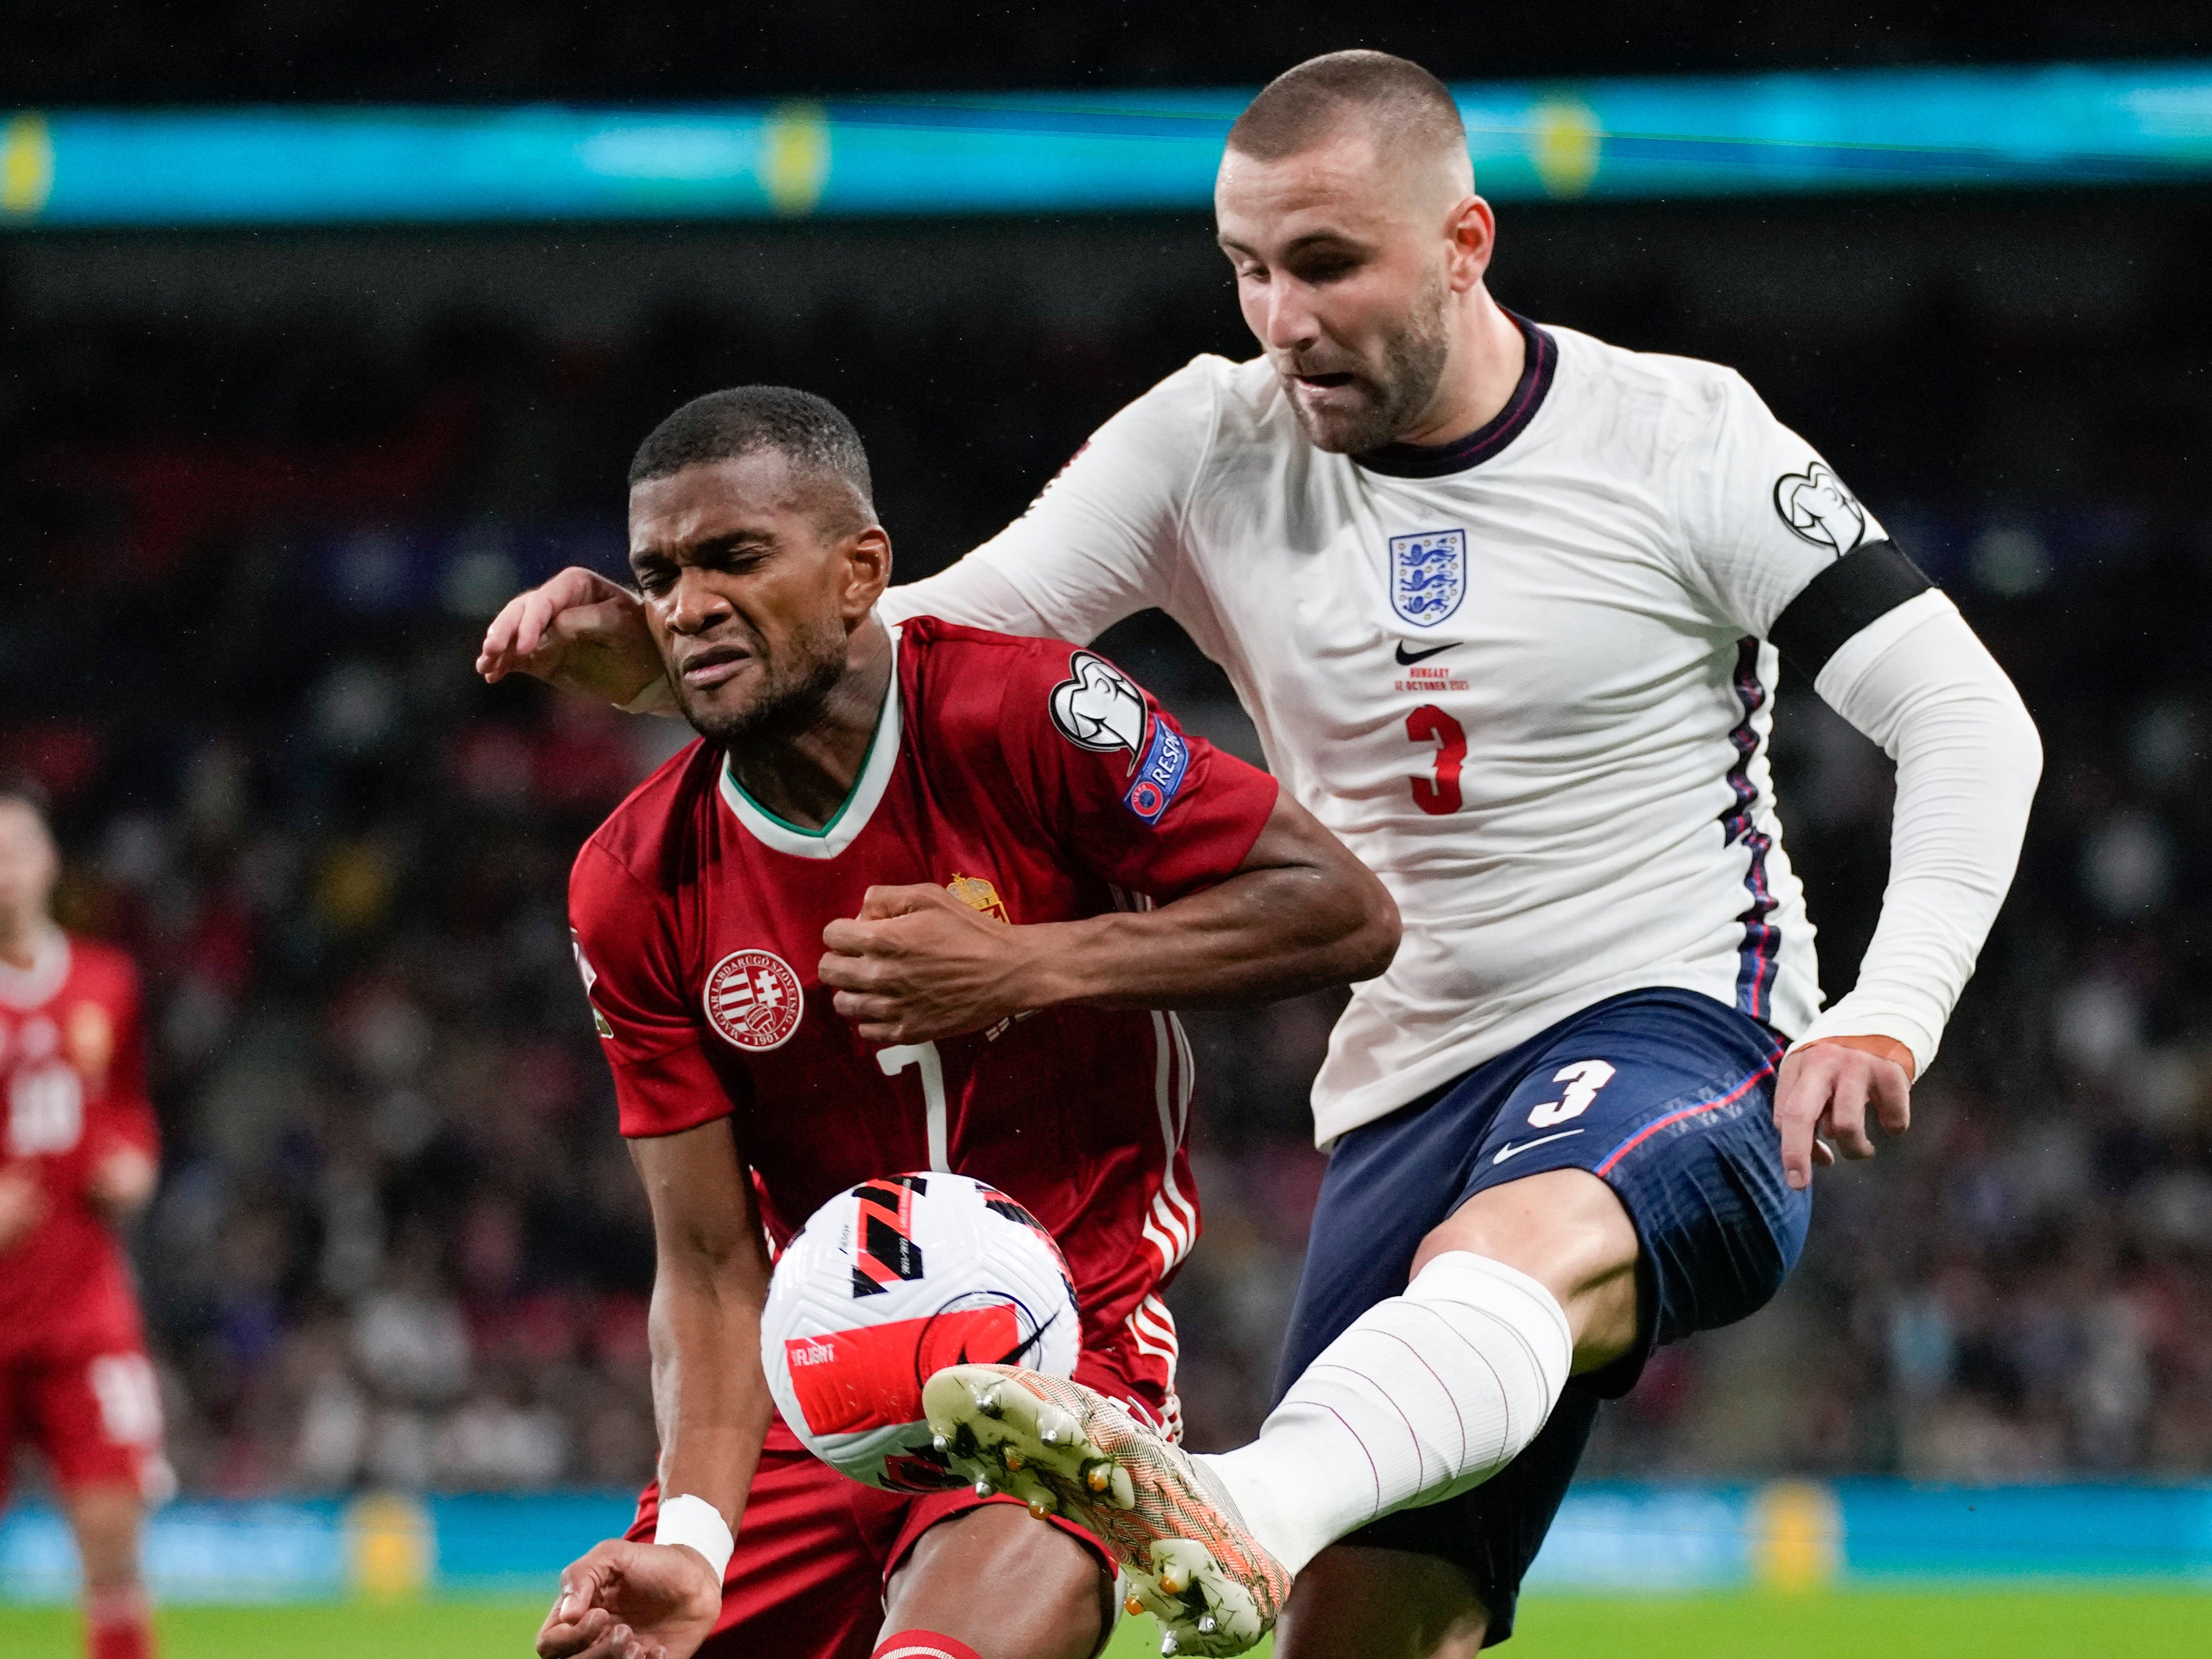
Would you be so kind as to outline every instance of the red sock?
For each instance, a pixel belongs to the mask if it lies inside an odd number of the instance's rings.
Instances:
[[[981,1659],[975,1650],[954,1638],[925,1630],[912,1629],[887,1637],[875,1650],[872,1659]]]
[[[152,1635],[149,1605],[143,1593],[134,1589],[101,1592],[88,1598],[86,1606],[86,1649],[88,1659],[155,1659],[155,1650]]]

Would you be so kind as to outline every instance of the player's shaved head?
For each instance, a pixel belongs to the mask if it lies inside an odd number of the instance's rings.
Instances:
[[[734,387],[703,395],[678,408],[647,435],[634,457],[627,479],[630,486],[671,476],[690,466],[712,464],[765,451],[784,456],[794,482],[808,488],[828,529],[837,532],[862,527],[875,520],[870,468],[860,434],[848,417],[826,399],[794,388],[761,385]]]
[[[1311,58],[1283,73],[1268,84],[1230,127],[1227,149],[1260,161],[1278,161],[1348,137],[1362,138],[1377,159],[1388,159],[1388,176],[1401,187],[1418,188],[1427,195],[1447,190],[1454,200],[1473,188],[1464,125],[1457,105],[1448,88],[1431,72],[1404,58],[1380,52],[1350,49]]]

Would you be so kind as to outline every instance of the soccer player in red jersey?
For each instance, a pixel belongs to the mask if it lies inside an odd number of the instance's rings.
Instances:
[[[1396,912],[1382,886],[1265,775],[1187,736],[1121,672],[1091,651],[918,619],[889,628],[873,612],[891,568],[857,433],[830,404],[783,388],[747,387],[695,400],[648,437],[631,470],[630,561],[672,681],[701,738],[623,804],[579,854],[569,893],[580,968],[613,1072],[622,1126],[653,1203],[659,1257],[652,1317],[660,1471],[629,1540],[603,1544],[571,1565],[538,1642],[541,1655],[623,1659],[775,1654],[781,1659],[1085,1659],[1111,1630],[1113,1564],[1087,1533],[1034,1526],[1019,1505],[962,1489],[907,1494],[864,1488],[810,1456],[774,1415],[757,1350],[769,1252],[830,1197],[866,1177],[927,1168],[961,1171],[1006,1191],[1056,1237],[1069,1263],[1083,1319],[1080,1376],[1168,1429],[1175,1425],[1173,1325],[1158,1293],[1197,1237],[1198,1211],[1182,1143],[1191,1089],[1190,1053],[1168,1007],[1258,1000],[1379,973],[1396,945]],[[1018,1582],[1022,1595],[978,1596],[977,1586]]]
[[[136,970],[121,951],[66,935],[49,916],[59,861],[38,798],[28,787],[0,781],[0,1502],[11,1454],[19,1441],[35,1446],[49,1462],[82,1554],[90,1659],[146,1659],[154,1650],[138,1561],[138,1534],[145,1504],[166,1496],[170,1476],[161,1448],[161,1409],[130,1270],[113,1228],[144,1206],[155,1186],[157,1137],[145,1090]]]

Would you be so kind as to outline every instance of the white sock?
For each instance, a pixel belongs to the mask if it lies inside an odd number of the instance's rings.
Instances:
[[[1564,1310],[1545,1286],[1516,1269],[1469,1252],[1441,1254],[1417,1273],[1405,1292],[1368,1309],[1310,1364],[1248,1446],[1198,1460],[1227,1492],[1248,1528],[1288,1571],[1295,1573],[1329,1543],[1395,1510],[1437,1501],[1488,1480],[1534,1439],[1558,1400],[1571,1368],[1572,1337]]]

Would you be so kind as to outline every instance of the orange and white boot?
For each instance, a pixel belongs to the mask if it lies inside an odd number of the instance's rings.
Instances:
[[[1104,1542],[1128,1575],[1128,1610],[1152,1612],[1164,1627],[1163,1655],[1230,1656],[1245,1652],[1272,1628],[1291,1588],[1291,1576],[1252,1534],[1224,1490],[1187,1453],[1114,1400],[1073,1381],[1003,1365],[964,1364],[939,1370],[924,1384],[923,1406],[939,1452],[981,1492],[1003,1491],[1024,1498],[1038,1516],[1056,1513],[1088,1528]]]

